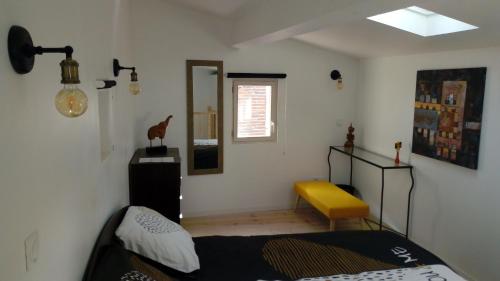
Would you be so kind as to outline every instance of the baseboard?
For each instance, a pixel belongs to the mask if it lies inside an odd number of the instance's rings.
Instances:
[[[294,208],[290,205],[288,206],[271,206],[265,207],[247,208],[229,209],[217,210],[207,211],[183,212],[183,217],[185,218],[206,217],[213,216],[234,215],[238,215],[248,213],[256,212],[277,211],[291,210]]]

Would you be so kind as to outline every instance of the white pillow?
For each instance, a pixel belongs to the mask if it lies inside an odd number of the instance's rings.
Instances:
[[[188,273],[200,268],[198,257],[194,248],[194,243],[189,233],[178,224],[169,220],[157,212],[145,207],[130,206],[125,216],[119,227],[115,233],[124,243],[125,248],[129,250],[172,268],[182,272]]]

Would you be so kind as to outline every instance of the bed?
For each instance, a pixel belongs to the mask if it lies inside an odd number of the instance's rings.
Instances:
[[[228,237],[218,236],[194,238],[201,268],[197,280],[215,280],[224,281],[235,280],[246,281],[262,279],[267,280],[296,280],[302,278],[317,276],[326,276],[338,274],[352,274],[365,271],[394,269],[402,267],[413,267],[421,265],[444,264],[440,259],[417,245],[395,234],[385,231],[340,231],[319,233],[242,237]]]
[[[190,274],[181,274],[170,270],[148,259],[143,260],[159,269],[180,280],[219,281],[294,280],[317,280],[315,279],[302,279],[320,276],[328,276],[340,274],[357,274],[361,272],[381,270],[389,272],[396,272],[402,268],[410,268],[426,265],[444,265],[445,263],[436,256],[408,240],[394,233],[383,231],[341,231],[320,233],[275,235],[263,236],[214,236],[193,238],[200,263],[200,270]],[[109,244],[120,245],[114,233],[125,214],[127,208],[124,208],[111,217],[103,229],[96,243],[88,264],[83,281],[92,281],[101,252]],[[394,275],[394,279],[337,279],[340,280],[403,280]],[[334,278],[322,280],[338,280]]]

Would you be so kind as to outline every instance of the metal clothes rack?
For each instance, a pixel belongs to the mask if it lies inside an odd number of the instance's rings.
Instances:
[[[408,235],[410,215],[411,196],[414,186],[413,166],[402,162],[396,164],[393,159],[372,152],[359,147],[347,148],[343,146],[330,146],[329,149],[328,159],[329,171],[329,181],[332,182],[332,163],[330,162],[332,151],[336,151],[341,153],[350,157],[350,184],[352,187],[353,167],[353,159],[356,159],[381,169],[382,180],[381,184],[380,207],[379,230],[386,229],[401,235],[408,239]],[[407,214],[406,227],[406,231],[404,234],[383,225],[383,209],[384,199],[385,177],[385,170],[392,170],[394,169],[408,169],[410,174],[411,182],[411,186],[408,193]]]

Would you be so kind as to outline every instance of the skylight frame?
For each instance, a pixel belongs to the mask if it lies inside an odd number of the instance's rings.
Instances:
[[[412,6],[410,7],[405,8],[406,10],[411,11],[424,16],[431,16],[436,14],[437,13],[417,6]]]
[[[409,7],[369,17],[367,19],[377,22],[424,37],[427,37],[478,29],[479,27],[439,14],[435,12],[421,8],[417,6],[411,6]]]

